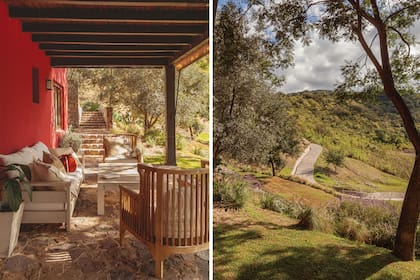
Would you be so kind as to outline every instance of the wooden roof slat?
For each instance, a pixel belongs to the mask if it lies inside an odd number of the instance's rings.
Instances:
[[[164,36],[163,37],[138,35],[126,36],[104,35],[80,35],[74,36],[68,35],[64,35],[32,34],[32,40],[36,42],[82,42],[105,43],[109,43],[128,44],[139,43],[143,44],[147,43],[160,44],[178,44],[189,45],[192,41],[191,36],[178,36],[174,37]]]
[[[101,67],[106,66],[110,67],[133,66],[140,66],[138,65],[147,66],[164,66],[168,64],[168,60],[163,58],[151,58],[153,59],[145,58],[51,58],[51,66],[56,67]]]
[[[193,36],[200,35],[208,30],[208,25],[204,24],[168,24],[164,25],[148,24],[105,24],[101,25],[97,24],[89,24],[61,23],[51,24],[40,22],[24,22],[22,24],[22,30],[25,32],[30,32],[36,34],[88,34],[93,35],[97,34],[118,35],[145,35],[168,36],[184,35]]]
[[[9,9],[9,15],[12,17],[17,17],[23,20],[27,19],[47,21],[68,22],[146,22],[169,23],[173,22],[186,23],[208,23],[208,9],[158,9],[148,8],[142,9],[120,8],[110,9],[62,8],[41,8],[15,7],[11,6]]]
[[[145,52],[141,51],[139,52],[135,51],[119,52],[84,52],[76,51],[78,52],[72,51],[74,52],[62,51],[45,51],[46,55],[52,57],[92,57],[96,56],[113,57],[121,56],[136,57],[171,57],[175,54],[172,52]]]
[[[127,0],[123,1],[107,0],[5,0],[11,6],[39,7],[62,6],[60,7],[76,6],[81,7],[85,6],[90,7],[154,7],[194,7],[209,8],[209,0],[191,0],[187,1],[183,0],[161,0],[149,1]]]
[[[96,45],[74,44],[50,43],[40,43],[39,48],[43,50],[52,50],[75,51],[90,51],[113,52],[141,51],[168,51],[177,52],[182,49],[182,45],[143,45],[139,44],[135,45],[128,45],[124,44],[118,45],[102,45],[98,44]]]

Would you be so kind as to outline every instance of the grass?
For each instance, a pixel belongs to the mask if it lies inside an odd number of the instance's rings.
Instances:
[[[265,180],[264,190],[265,190],[273,194],[276,194],[286,199],[291,200],[291,199],[300,201],[308,205],[316,207],[323,207],[329,204],[336,203],[337,199],[333,195],[325,193],[324,191],[316,189],[306,185],[300,184],[280,178],[276,177],[272,177],[272,178]]]
[[[386,249],[354,242],[331,235],[312,231],[295,230],[294,225],[296,221],[271,211],[260,209],[251,198],[244,209],[239,211],[232,211],[214,210],[214,279],[237,279],[241,280],[250,279],[260,280],[273,279],[415,279],[420,279],[420,262],[401,263]]]
[[[182,150],[177,150],[176,152],[177,166],[181,168],[197,168],[201,167],[201,160],[208,160],[209,150],[209,146],[196,141],[185,140],[185,144]],[[144,157],[144,162],[150,164],[164,165],[166,161],[165,154],[155,154],[153,155],[149,155]],[[195,149],[200,149],[200,154],[194,154]]]
[[[336,172],[329,168],[321,156],[317,161],[315,165],[315,172],[314,176],[316,181],[321,184],[333,188],[342,188],[367,192],[405,192],[408,182],[404,179],[398,177],[381,171],[361,161],[350,158],[346,158],[343,167],[338,167]]]

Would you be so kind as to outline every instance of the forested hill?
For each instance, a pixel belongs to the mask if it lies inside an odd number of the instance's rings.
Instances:
[[[339,100],[329,91],[312,91],[310,92],[302,92],[286,95],[291,104],[290,114],[296,117],[302,136],[315,143],[321,144],[328,149],[338,149],[344,151],[347,156],[361,160],[381,170],[407,179],[411,170],[412,158],[412,147],[408,140],[400,118],[395,109],[386,97],[379,97],[375,102],[363,103],[352,101],[343,102]],[[418,128],[420,128],[420,95],[412,95],[404,97],[416,121]]]

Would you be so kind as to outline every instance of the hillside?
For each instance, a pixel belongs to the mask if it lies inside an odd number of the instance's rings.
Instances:
[[[380,170],[406,180],[409,178],[414,158],[413,149],[407,138],[399,116],[389,101],[384,97],[380,97],[373,103],[362,103],[354,101],[340,101],[329,91],[314,91],[312,92],[302,92],[288,95],[287,98],[291,104],[290,114],[296,118],[301,135],[312,142],[322,145],[325,149],[338,149],[344,151],[347,157],[359,160]],[[420,96],[404,96],[412,113],[419,128],[420,128]]]

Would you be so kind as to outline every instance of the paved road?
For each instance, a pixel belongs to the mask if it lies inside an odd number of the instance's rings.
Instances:
[[[293,175],[300,177],[306,180],[311,183],[316,183],[313,176],[314,172],[314,165],[316,161],[320,155],[322,150],[322,146],[315,144],[311,143],[309,146],[309,150],[300,160],[297,164],[295,173]]]

